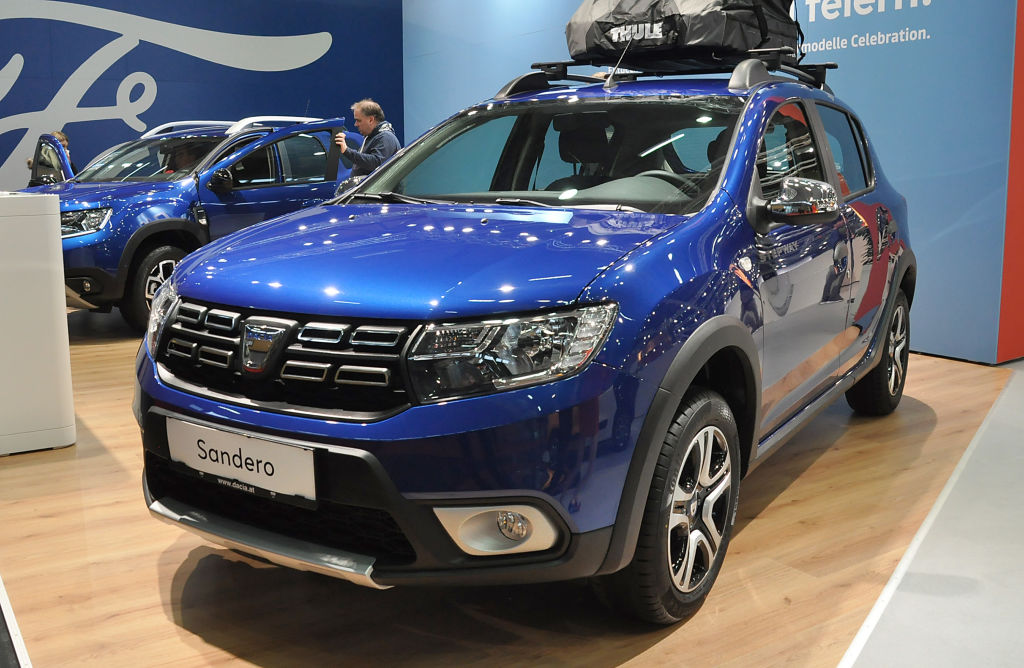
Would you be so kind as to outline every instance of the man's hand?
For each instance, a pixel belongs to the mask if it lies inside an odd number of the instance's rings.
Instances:
[[[345,136],[343,132],[339,132],[335,137],[335,143],[339,146],[341,153],[345,153],[347,150],[347,146]]]

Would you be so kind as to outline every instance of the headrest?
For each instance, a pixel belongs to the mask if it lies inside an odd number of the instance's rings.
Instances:
[[[553,128],[559,132],[559,150],[561,159],[566,162],[575,163],[605,163],[609,155],[609,142],[606,128],[612,124],[606,113],[601,112],[591,113],[557,115],[553,120]]]
[[[727,153],[731,136],[730,128],[725,128],[719,133],[717,137],[708,144],[707,149],[707,155],[709,162],[714,168],[724,163]]]

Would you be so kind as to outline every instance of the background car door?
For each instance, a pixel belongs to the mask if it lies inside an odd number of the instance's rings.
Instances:
[[[757,239],[762,284],[760,290],[764,304],[764,334],[762,416],[762,435],[767,435],[829,384],[837,370],[848,306],[841,293],[842,278],[848,263],[848,236],[844,217],[837,215],[833,222],[816,225],[778,225]],[[757,168],[763,197],[770,201],[780,194],[783,179],[789,175],[826,181],[820,154],[803,106],[795,101],[780,106],[769,122],[759,150]]]
[[[233,157],[220,161],[203,172],[198,179],[200,196],[208,221],[211,239],[215,239],[253,224],[319,203],[334,195],[338,181],[348,177],[350,170],[339,166],[336,179],[329,179],[328,156],[332,142],[332,129],[327,126],[284,134],[274,133],[255,141]],[[212,173],[225,168],[231,176],[231,189],[214,191],[209,188]]]
[[[272,146],[258,141],[245,149],[242,156],[223,168],[231,174],[232,186],[228,189],[215,192],[209,188],[209,178],[214,169],[207,170],[200,179],[200,196],[207,218],[211,239],[215,239],[271,217],[277,209],[273,201],[278,182],[277,166]]]
[[[28,187],[62,182],[74,176],[69,156],[63,146],[56,137],[50,134],[44,134],[39,137],[33,159]]]

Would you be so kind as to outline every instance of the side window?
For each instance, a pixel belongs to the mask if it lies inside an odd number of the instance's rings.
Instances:
[[[277,142],[281,162],[283,181],[286,183],[317,182],[325,180],[327,166],[327,155],[326,142],[329,138],[329,133],[325,132],[295,134]]]
[[[272,164],[272,154],[269,146],[254,151],[240,160],[230,167],[235,186],[251,186],[274,183],[274,176]]]
[[[263,136],[258,134],[249,136],[234,142],[227,147],[223,149],[213,162],[215,163],[220,161],[237,151],[260,138]]]
[[[854,129],[851,118],[844,112],[829,106],[817,105],[832,153],[839,178],[839,184],[842,197],[864,190],[868,187],[868,177],[865,170],[866,160],[866,151]]]
[[[39,178],[47,177],[57,181],[61,181],[65,178],[62,173],[60,160],[55,149],[49,145],[40,143],[34,168],[34,172],[33,176]]]
[[[399,191],[407,194],[425,196],[440,193],[469,193],[489,191],[503,148],[507,142],[516,119],[511,115],[490,120],[483,124],[472,127],[441,145],[401,182]]]
[[[760,145],[757,162],[763,196],[770,200],[776,198],[781,192],[782,180],[786,177],[798,177],[825,180],[819,154],[812,135],[802,106],[797,103],[787,103],[780,107],[772,116]]]

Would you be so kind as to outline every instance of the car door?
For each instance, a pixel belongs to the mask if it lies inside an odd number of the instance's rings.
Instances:
[[[208,223],[212,240],[253,224],[313,205],[333,196],[339,179],[347,178],[350,170],[332,166],[329,157],[333,131],[342,126],[343,118],[295,127],[267,134],[203,170],[198,177],[200,198]],[[228,187],[218,186],[218,172],[229,175]]]
[[[843,280],[842,291],[848,305],[846,321],[846,344],[841,355],[839,372],[844,373],[857,364],[866,352],[888,297],[893,266],[892,253],[896,250],[892,245],[897,227],[892,212],[882,201],[875,190],[874,174],[863,133],[857,120],[843,109],[819,102],[816,106],[834,172],[843,215],[849,227],[851,240],[850,263]]]
[[[44,134],[39,137],[33,158],[28,186],[30,187],[61,182],[65,181],[74,175],[69,156],[65,148],[56,137],[50,134]]]
[[[832,382],[837,370],[847,312],[847,306],[840,290],[842,276],[848,263],[849,243],[845,219],[838,214],[833,221],[823,224],[775,224],[757,235],[764,317],[762,375],[762,435],[767,435]],[[758,179],[762,197],[769,202],[780,195],[783,178],[792,176],[826,181],[822,157],[803,102],[791,101],[780,106],[774,113],[761,140],[757,161]]]

